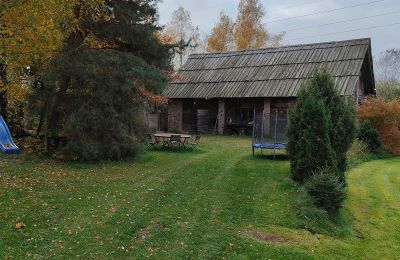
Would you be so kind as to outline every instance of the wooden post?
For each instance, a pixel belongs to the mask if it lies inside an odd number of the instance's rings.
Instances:
[[[253,123],[252,138],[252,142],[253,150],[254,152],[255,137],[256,120],[256,111],[254,108],[253,117]],[[254,157],[254,154],[253,155]]]
[[[277,127],[278,113],[278,109],[276,109],[275,112],[275,118],[274,133],[274,159],[275,161],[276,154],[275,147],[276,147],[277,131]]]
[[[264,136],[270,136],[270,132],[271,116],[271,99],[269,98],[264,98],[264,103],[263,116],[262,121],[264,126],[264,130],[261,134]]]
[[[168,105],[168,131],[175,131],[182,132],[182,101],[180,100],[171,100],[171,101]]]
[[[225,122],[225,101],[222,99],[220,99],[218,105],[218,132],[221,136],[224,132]]]

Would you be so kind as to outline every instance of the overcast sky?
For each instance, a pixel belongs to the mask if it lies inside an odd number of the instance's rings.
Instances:
[[[388,48],[400,48],[400,0],[261,0],[265,10],[264,24],[270,33],[277,33],[283,31],[287,31],[284,42],[285,45],[289,44],[308,43],[370,37],[372,41],[373,54],[376,55]],[[198,25],[202,33],[209,34],[213,26],[218,20],[219,14],[222,10],[234,19],[237,15],[237,7],[239,0],[164,0],[159,4],[160,24],[166,24],[170,19],[172,12],[181,6],[189,11],[194,25]],[[352,21],[342,22],[350,19],[357,19]],[[310,28],[303,27],[318,26]]]

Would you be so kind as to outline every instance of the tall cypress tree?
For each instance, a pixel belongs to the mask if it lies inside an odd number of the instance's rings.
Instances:
[[[329,168],[335,171],[337,166],[335,155],[330,143],[329,136],[329,124],[323,102],[321,100],[317,100],[312,94],[303,92],[304,97],[303,97],[297,111],[299,121],[297,125],[298,127],[297,139],[296,143],[291,142],[290,146],[296,145],[290,148],[296,153],[291,153],[292,172],[292,176],[294,180],[302,183],[308,179],[316,170],[323,168]]]
[[[355,126],[355,121],[354,110],[349,102],[344,99],[335,88],[333,80],[329,74],[325,72],[316,72],[313,77],[304,88],[300,91],[297,104],[290,112],[290,117],[288,131],[289,142],[288,147],[293,177],[297,181],[303,182],[311,172],[301,172],[314,168],[312,167],[300,167],[305,161],[310,163],[313,159],[316,163],[314,169],[321,167],[320,158],[325,156],[317,154],[317,149],[309,146],[313,145],[306,142],[315,142],[313,135],[320,136],[319,130],[328,132],[328,141],[319,144],[322,150],[327,149],[333,151],[333,159],[331,165],[327,164],[321,166],[328,166],[338,175],[340,182],[345,183],[345,178],[344,173],[346,169],[346,153],[350,146],[354,138]],[[308,107],[309,112],[304,112],[305,108],[311,104],[309,99],[314,99],[315,103],[315,109],[319,109],[320,103],[322,103],[325,117],[316,116],[320,114],[317,110],[314,112]],[[321,125],[321,129],[313,128],[315,122]],[[309,120],[309,125],[300,123],[306,119]],[[328,146],[331,148],[322,148]],[[304,129],[308,129],[306,133]]]
[[[335,152],[338,164],[338,169],[339,181],[345,183],[344,173],[347,169],[346,152],[350,147],[355,135],[355,121],[354,104],[342,97],[336,88],[332,77],[325,71],[317,72],[314,75],[310,85],[310,89],[316,97],[318,99],[322,100],[326,109],[327,116],[329,124],[329,136],[332,147]]]

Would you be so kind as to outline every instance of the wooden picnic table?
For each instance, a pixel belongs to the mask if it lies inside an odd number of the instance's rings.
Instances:
[[[194,149],[198,144],[200,140],[200,136],[198,135],[197,134],[194,138],[192,135],[186,134],[165,133],[159,132],[161,133],[156,133],[148,136],[147,145],[150,148],[157,148],[161,147],[166,148],[175,148]]]
[[[191,138],[192,136],[193,135],[183,134],[167,133],[156,133],[155,132],[154,137],[166,140],[169,140],[170,139],[172,135],[180,135],[182,139],[186,140],[187,139]]]

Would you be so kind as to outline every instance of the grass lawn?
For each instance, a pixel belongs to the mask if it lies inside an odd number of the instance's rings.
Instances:
[[[0,156],[0,258],[60,257],[105,258],[127,257],[132,258],[273,258],[361,258],[378,259],[399,257],[400,249],[400,158],[369,162],[354,169],[348,173],[349,193],[341,224],[324,226],[326,220],[300,215],[298,206],[304,199],[304,192],[290,180],[288,161],[282,159],[274,161],[267,157],[251,158],[250,139],[230,137],[205,137],[197,152],[148,151],[138,159],[115,163],[89,164],[51,162],[22,154],[10,157]],[[27,227],[18,230],[14,227],[17,222],[23,222]]]

